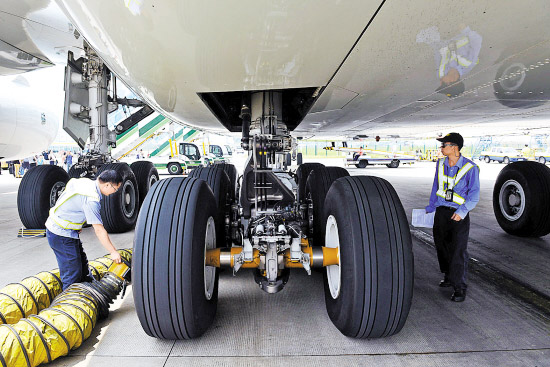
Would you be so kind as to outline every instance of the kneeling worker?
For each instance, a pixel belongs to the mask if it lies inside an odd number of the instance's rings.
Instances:
[[[461,155],[460,151],[463,146],[464,141],[461,135],[457,133],[451,133],[437,140],[441,142],[441,150],[445,158],[439,159],[437,164],[435,177],[431,193],[429,204],[426,208],[427,214],[436,211],[434,219],[433,233],[440,269],[445,278],[438,284],[442,287],[454,287],[454,292],[450,300],[461,303],[466,298],[468,257],[467,244],[469,235],[470,221],[469,212],[475,207],[479,200],[480,187],[479,180],[479,168],[470,160]]]
[[[103,247],[109,252],[113,262],[121,263],[121,257],[112,243],[103,225],[100,213],[101,199],[103,195],[108,196],[116,192],[122,183],[122,176],[114,170],[108,170],[101,173],[95,181],[85,178],[71,179],[54,207],[50,209],[50,214],[46,222],[46,231],[48,242],[55,254],[59,268],[64,290],[74,283],[92,280],[89,270],[87,257],[83,249],[79,236],[83,224],[87,222],[93,226],[95,233]]]

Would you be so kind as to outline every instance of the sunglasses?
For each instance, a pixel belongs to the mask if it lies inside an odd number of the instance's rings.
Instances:
[[[444,143],[446,144],[442,144],[441,147],[442,148],[453,146],[457,146],[457,144],[449,143]]]

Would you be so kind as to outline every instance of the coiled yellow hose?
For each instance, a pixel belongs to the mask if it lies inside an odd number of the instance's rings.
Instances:
[[[62,285],[58,268],[53,270],[39,273],[34,276],[28,277],[23,280],[19,283],[13,283],[8,285],[0,290],[0,324],[13,324],[30,315],[35,314],[48,307],[56,296],[60,294],[62,290]],[[111,259],[107,255],[88,262],[95,280],[99,280],[105,275],[112,263]],[[123,259],[131,262],[131,250],[124,249],[119,251]]]
[[[91,283],[76,283],[72,285],[55,298],[49,307],[42,310],[37,315],[31,314],[12,325],[6,323],[0,325],[0,364],[4,367],[33,367],[43,363],[50,362],[61,356],[68,354],[70,350],[78,348],[90,335],[98,319],[107,317],[109,305],[118,294],[129,278],[129,270],[131,259],[131,250],[122,250],[123,264],[117,264],[106,258],[96,260],[105,265],[110,263],[100,282],[95,280]],[[23,308],[24,301],[18,303]],[[37,307],[35,303],[31,308]]]

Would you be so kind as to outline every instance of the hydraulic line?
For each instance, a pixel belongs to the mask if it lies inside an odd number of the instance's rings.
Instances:
[[[89,338],[98,320],[108,317],[109,306],[121,291],[125,289],[130,275],[131,252],[127,251],[122,255],[123,261],[120,265],[112,262],[108,270],[100,281],[94,279],[92,282],[77,283],[73,284],[54,299],[53,303],[47,308],[40,311],[38,315],[32,314],[13,325],[5,324],[0,325],[0,366],[5,367],[31,367],[50,362],[61,356],[67,355],[70,351],[79,347],[85,340]]]
[[[16,323],[21,319],[37,313],[50,306],[55,297],[61,293],[62,289],[62,284],[58,268],[53,270],[42,272],[24,279],[19,283],[13,283],[6,286],[0,290],[0,324],[12,324]],[[100,280],[107,272],[113,261],[106,255],[89,262],[90,269],[95,279]],[[131,257],[131,250],[118,250],[124,260],[130,261]]]

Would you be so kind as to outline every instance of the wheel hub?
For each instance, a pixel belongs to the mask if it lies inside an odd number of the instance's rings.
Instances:
[[[136,208],[136,191],[133,182],[129,180],[125,181],[122,189],[123,201],[123,209],[124,215],[128,218],[132,217]]]
[[[326,267],[327,275],[327,280],[330,292],[333,299],[337,299],[339,295],[341,287],[341,269],[340,265],[331,265]],[[331,248],[338,248],[338,258],[341,259],[340,252],[340,247],[338,230],[338,226],[335,218],[332,214],[327,219],[326,231],[325,240],[325,246]]]
[[[526,203],[525,193],[522,186],[517,181],[513,180],[507,180],[503,185],[500,190],[499,199],[499,204],[501,212],[506,219],[510,221],[515,221],[519,219],[523,214],[525,210],[525,201]]]
[[[66,185],[64,182],[59,181],[54,184],[50,192],[50,208],[54,206],[57,201],[64,190]]]
[[[207,222],[205,238],[204,275],[204,282],[205,296],[209,301],[212,298],[214,289],[216,272],[216,268],[213,266],[206,266],[206,255],[207,251],[215,248],[216,244],[216,240],[215,225],[213,217],[209,217]]]

